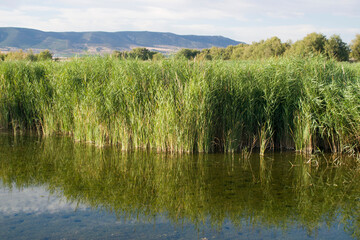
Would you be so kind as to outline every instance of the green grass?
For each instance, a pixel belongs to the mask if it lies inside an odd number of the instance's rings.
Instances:
[[[360,64],[340,63],[319,57],[309,58],[283,58],[260,61],[207,61],[199,62],[168,59],[154,62],[131,60],[119,60],[108,57],[88,57],[66,62],[39,62],[13,61],[0,63],[0,127],[13,129],[15,133],[20,131],[35,130],[40,134],[48,135],[61,133],[73,135],[75,140],[91,142],[101,146],[108,144],[119,145],[125,150],[140,148],[174,152],[231,152],[250,148],[255,140],[261,154],[270,149],[293,149],[304,152],[312,152],[318,149],[334,152],[357,152],[360,148]]]

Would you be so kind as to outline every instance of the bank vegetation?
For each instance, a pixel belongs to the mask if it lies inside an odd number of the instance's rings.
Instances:
[[[294,57],[272,58],[265,60],[231,61],[189,61],[181,59],[166,59],[159,61],[121,60],[109,56],[80,58],[67,62],[41,61],[37,62],[21,61],[5,61],[0,64],[0,127],[12,130],[16,133],[31,130],[43,135],[64,134],[72,135],[76,140],[95,143],[100,146],[109,144],[121,146],[125,150],[140,148],[174,152],[230,152],[256,148],[263,154],[266,150],[281,149],[289,149],[309,153],[319,150],[334,152],[358,152],[360,148],[360,64],[342,63],[322,57]]]

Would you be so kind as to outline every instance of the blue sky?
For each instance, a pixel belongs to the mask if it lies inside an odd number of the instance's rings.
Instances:
[[[334,34],[339,34],[345,42],[350,43],[360,31],[360,0],[354,0],[267,0],[255,0],[251,1],[239,0],[56,0],[0,0],[0,27],[20,27],[33,28],[45,31],[147,31],[170,32],[178,34],[220,35],[249,43],[277,36],[283,41],[291,40],[295,41],[301,39],[309,33],[314,32],[322,33],[329,37]]]

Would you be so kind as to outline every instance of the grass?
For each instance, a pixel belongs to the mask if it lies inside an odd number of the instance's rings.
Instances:
[[[174,152],[228,152],[239,151],[256,146],[262,154],[269,149],[294,149],[308,154],[318,149],[334,152],[359,152],[360,146],[360,64],[340,63],[319,57],[307,58],[277,58],[261,61],[188,61],[168,59],[157,61],[118,60],[107,57],[89,57],[74,60],[70,62],[55,62],[47,61],[39,62],[13,61],[0,63],[0,127],[13,129],[15,133],[21,131],[34,130],[43,135],[62,134],[71,134],[75,140],[95,143],[100,146],[107,144],[119,145],[125,150],[140,148]]]

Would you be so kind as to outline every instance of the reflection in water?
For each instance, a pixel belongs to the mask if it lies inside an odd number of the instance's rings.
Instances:
[[[33,187],[19,190],[12,190],[10,195],[6,189],[0,191],[0,201],[7,204],[0,204],[0,213],[6,215],[12,215],[20,213],[51,213],[69,211],[73,211],[76,209],[76,205],[72,204],[65,203],[67,202],[60,199],[50,195],[43,187]]]
[[[261,156],[254,154],[249,158],[243,158],[238,154],[180,155],[159,154],[146,151],[127,153],[114,148],[98,148],[74,142],[67,138],[51,138],[43,139],[31,137],[10,137],[6,135],[0,135],[0,179],[4,188],[16,190],[37,186],[46,188],[51,194],[79,206],[86,206],[96,209],[101,209],[116,215],[118,219],[124,221],[136,218],[142,221],[156,222],[160,215],[178,225],[191,224],[198,228],[209,222],[214,229],[221,229],[228,222],[240,229],[248,225],[266,228],[279,228],[285,231],[293,227],[306,229],[309,235],[316,236],[317,232],[324,227],[324,222],[329,228],[340,223],[346,229],[340,229],[355,238],[360,238],[360,176],[353,159],[343,159],[344,165],[336,167],[328,163],[336,161],[329,156],[327,160],[319,156],[309,160],[301,155],[285,153]]]

